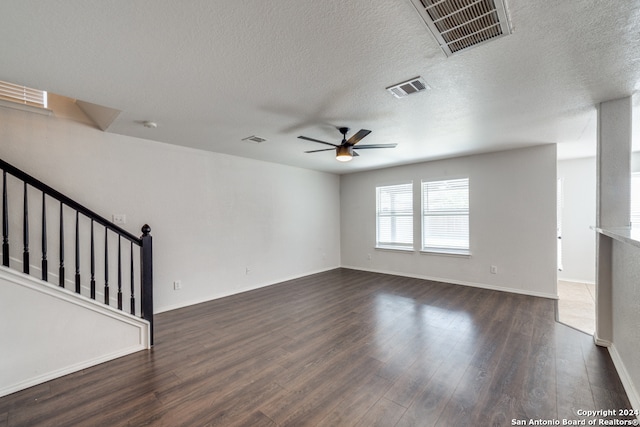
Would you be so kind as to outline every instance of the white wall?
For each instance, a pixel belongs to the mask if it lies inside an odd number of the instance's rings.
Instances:
[[[556,145],[547,145],[410,165],[341,176],[342,237],[341,242],[342,264],[347,267],[412,276],[541,296],[556,298]],[[409,181],[414,181],[414,192],[418,191],[421,180],[454,178],[465,176],[470,178],[470,233],[471,257],[448,256],[374,249],[376,232],[375,221],[375,187]],[[419,195],[414,198],[414,221],[420,221]],[[414,245],[420,247],[419,223],[415,228]],[[498,274],[490,274],[490,265],[498,266]]]
[[[612,255],[613,269],[612,282],[612,316],[613,330],[612,344],[610,351],[634,409],[640,410],[640,261],[640,248],[629,244],[614,240]]]
[[[558,279],[586,283],[595,283],[595,233],[590,227],[595,226],[596,206],[596,157],[558,161],[558,178],[562,179],[563,185],[562,228],[562,258],[563,270],[558,272]]]
[[[8,394],[93,365],[144,349],[149,348],[148,322],[131,316],[124,316],[117,310],[78,296],[69,291],[62,291],[55,286],[0,266],[0,312],[4,318],[0,325],[0,374],[0,397]]]
[[[638,113],[633,99],[636,95],[599,103],[598,111],[597,190],[597,209],[596,224],[599,229],[596,242],[596,328],[594,339],[598,345],[607,346],[633,409],[640,410],[640,316],[640,242],[635,233],[628,230],[630,215],[630,176],[638,167],[638,156],[632,153],[633,141],[633,123]]]
[[[154,245],[154,311],[159,312],[240,292],[292,278],[337,267],[340,263],[339,224],[339,177],[335,175],[181,147],[102,132],[78,120],[69,120],[0,108],[0,157],[34,176],[107,218],[116,213],[127,214],[127,223],[123,227],[138,236],[144,222],[151,226]],[[33,233],[32,263],[39,258],[38,236]],[[182,280],[183,290],[173,291],[173,280]],[[12,238],[17,239],[21,232],[17,230]]]

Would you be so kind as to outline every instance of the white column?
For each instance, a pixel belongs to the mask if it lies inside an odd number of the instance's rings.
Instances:
[[[604,102],[599,105],[598,112],[597,187],[597,201],[596,226],[601,228],[628,227],[630,222],[630,194],[632,102],[631,96],[620,99]],[[597,232],[596,243],[596,332],[594,336],[595,342],[600,345],[610,345],[613,337],[612,318],[612,240],[608,237]]]

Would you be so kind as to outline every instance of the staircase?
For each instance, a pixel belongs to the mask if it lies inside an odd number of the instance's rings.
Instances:
[[[0,269],[0,313],[4,318],[0,331],[0,363],[3,367],[0,377],[0,396],[151,346],[153,342],[153,308],[152,239],[149,226],[145,224],[139,238],[5,161],[0,160],[2,175],[2,265]]]

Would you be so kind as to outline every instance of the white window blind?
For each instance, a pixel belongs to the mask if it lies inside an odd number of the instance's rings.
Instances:
[[[412,183],[398,185],[377,187],[377,212],[376,216],[377,220],[377,236],[376,247],[386,248],[409,249],[413,249],[413,198]]]
[[[630,217],[631,225],[634,227],[640,227],[640,173],[633,173],[631,177],[631,194],[630,207],[631,205]]]
[[[0,81],[0,99],[41,108],[47,108],[47,92],[18,85],[2,81]]]
[[[423,251],[469,254],[469,178],[460,179],[426,182],[422,182],[422,208],[423,212],[422,229],[422,241]]]

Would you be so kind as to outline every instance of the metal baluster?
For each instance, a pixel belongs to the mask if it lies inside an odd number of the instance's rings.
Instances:
[[[80,266],[80,262],[79,239],[79,213],[80,212],[76,211],[75,234],[75,293],[81,293],[81,285]]]
[[[6,171],[3,171],[3,230],[3,241],[2,245],[3,257],[3,265],[9,267],[9,241],[8,237],[9,232],[8,223],[8,208],[7,185],[7,176]]]
[[[23,271],[25,274],[29,274],[29,268],[30,264],[29,257],[29,234],[28,211],[28,195],[27,184],[28,183],[24,182],[23,219],[23,242],[24,246],[23,255]]]
[[[105,268],[104,272],[105,274],[104,297],[104,303],[108,305],[109,305],[109,294],[108,271],[108,233],[108,228],[105,227]]]
[[[91,274],[90,283],[90,297],[95,300],[96,293],[95,270],[95,256],[94,233],[94,222],[92,218],[91,222],[90,251],[90,276]]]
[[[130,242],[130,283],[131,291],[130,302],[131,314],[135,316],[135,300],[134,293],[135,295],[134,288],[135,290],[134,283],[134,267],[133,242]]]
[[[59,286],[65,288],[65,278],[64,255],[64,232],[63,209],[63,204],[64,203],[60,202],[60,224],[59,231],[60,229],[59,250],[60,261],[59,272]]]
[[[119,234],[118,236],[118,291],[117,295],[118,307],[119,310],[122,310],[122,280],[121,257],[121,238]]]
[[[46,202],[45,198],[46,196],[43,190],[42,195],[42,237],[41,241],[42,249],[42,263],[41,267],[42,271],[42,280],[48,281],[48,271],[47,248],[47,238],[46,215]]]

